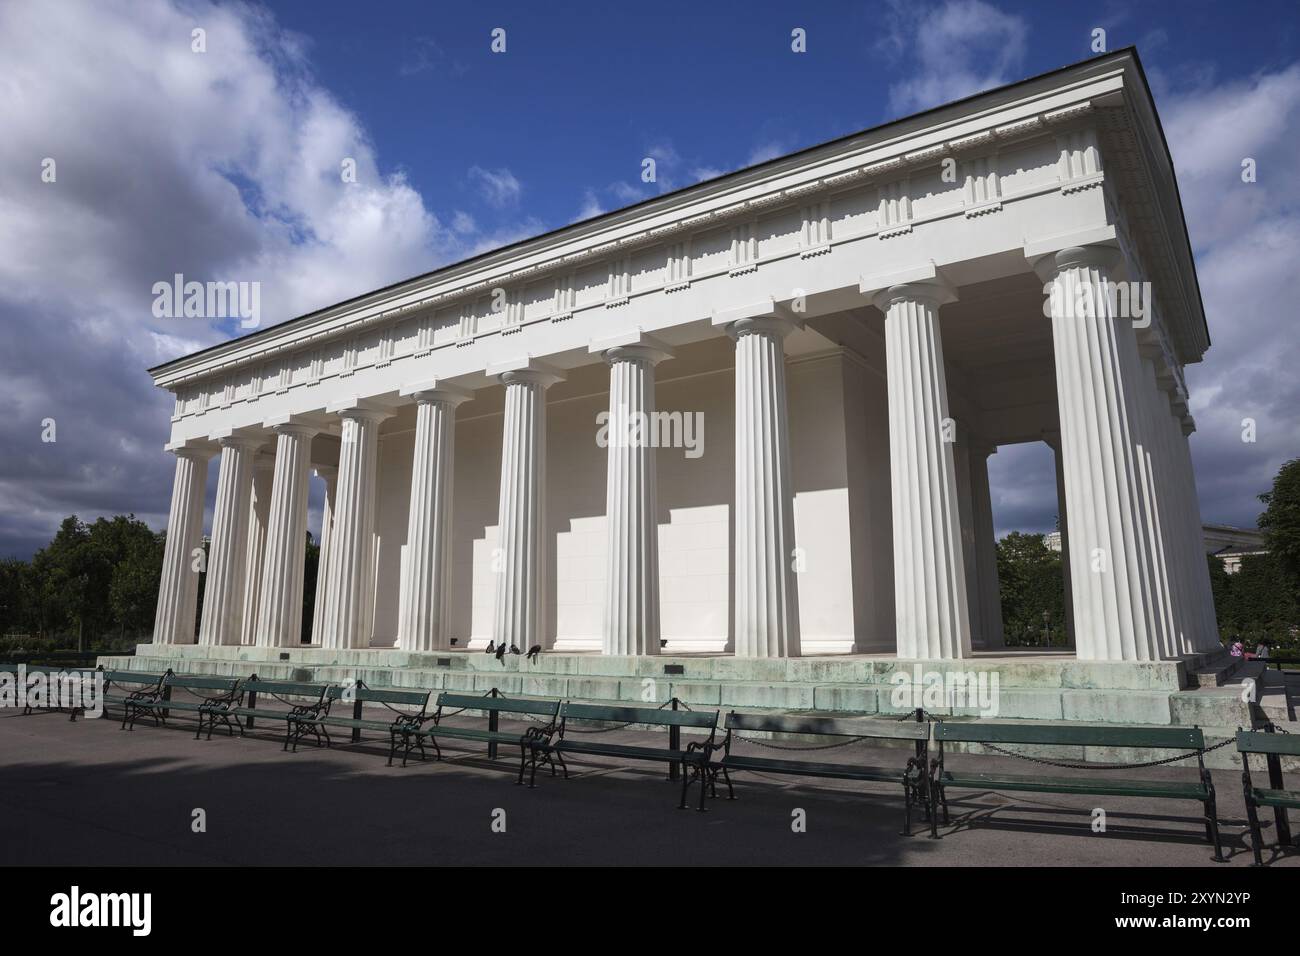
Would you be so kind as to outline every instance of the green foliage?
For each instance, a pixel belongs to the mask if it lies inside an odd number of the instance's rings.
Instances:
[[[129,635],[146,635],[152,626],[161,567],[163,538],[132,515],[100,518],[88,526],[74,515],[64,519],[50,544],[36,553],[30,563],[11,559],[0,563],[0,635],[11,635],[14,645],[45,650],[68,645],[85,648],[108,641],[121,642]]]
[[[320,548],[313,540],[309,532],[307,536],[305,563],[305,578],[303,592],[303,610],[302,617],[301,640],[304,644],[310,642],[313,624],[317,574],[319,564]]]
[[[1258,496],[1267,508],[1259,517],[1258,524],[1265,537],[1265,545],[1270,554],[1276,557],[1289,578],[1293,592],[1300,583],[1300,457],[1286,462],[1275,477],[1272,490]]]
[[[1258,497],[1267,507],[1257,521],[1264,534],[1267,553],[1243,556],[1239,570],[1231,575],[1226,573],[1223,561],[1217,556],[1209,556],[1210,577],[1220,635],[1225,644],[1239,638],[1249,649],[1262,640],[1284,654],[1300,654],[1300,536],[1300,459],[1292,459],[1284,464],[1275,477],[1272,489]]]
[[[997,560],[1004,631],[1008,645],[1041,644],[1065,645],[1065,613],[1063,575],[1061,555],[1046,546],[1044,535],[1012,532],[997,542]]]

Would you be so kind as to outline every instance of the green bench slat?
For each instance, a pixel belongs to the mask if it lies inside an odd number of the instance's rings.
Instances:
[[[389,722],[328,716],[315,718],[309,717],[300,718],[298,722],[308,724],[318,724],[351,728],[381,730],[386,732],[392,729],[393,723]]]
[[[643,708],[577,703],[569,702],[562,709],[562,715],[567,720],[583,720],[654,725],[711,728],[717,725],[717,711],[699,712],[652,708]]]
[[[261,693],[319,698],[323,691],[328,692],[330,685],[306,683],[271,681],[247,679],[241,688],[249,693]]]
[[[279,719],[287,719],[293,715],[290,711],[243,707],[225,708],[214,711],[218,716],[225,715],[251,716],[259,719],[265,717]]]
[[[430,725],[412,733],[419,736],[473,740],[487,742],[504,742],[514,744],[519,744],[523,735],[517,732],[480,730],[481,729],[448,726]]]
[[[696,751],[689,754],[683,750],[605,743],[564,738],[554,744],[553,749],[563,753],[576,753],[661,761],[666,762],[678,762],[685,758],[689,761],[703,761],[704,751]]]
[[[1236,736],[1238,752],[1260,754],[1272,754],[1300,756],[1300,735],[1246,731],[1239,731]]]
[[[168,678],[163,686],[179,689],[216,689],[228,691],[233,689],[238,683],[238,678],[231,678],[174,676]]]
[[[1276,790],[1253,788],[1252,794],[1256,803],[1262,805],[1287,808],[1295,808],[1300,809],[1300,791]]]
[[[444,693],[438,697],[438,707],[454,710],[477,710],[490,712],[552,715],[556,712],[558,701],[543,699],[519,699],[484,696],[473,696]]]
[[[723,767],[729,769],[745,769],[783,774],[900,783],[906,774],[903,768],[884,768],[756,757],[729,755],[722,762]]]
[[[934,725],[936,740],[960,742],[1099,746],[1195,750],[1204,748],[1204,738],[1200,728],[1141,728],[1086,725],[1065,725],[1045,726],[1029,724],[998,724],[942,721]]]
[[[431,696],[431,692],[412,691],[383,688],[331,686],[328,695],[331,700],[340,701],[347,697],[346,703],[362,702],[398,704],[416,707],[423,707]]]
[[[141,710],[154,709],[162,710],[167,709],[193,711],[197,711],[205,707],[205,702],[197,701],[182,701],[164,700],[160,698],[154,700],[134,702]]]
[[[743,731],[912,740],[928,740],[931,731],[927,722],[850,719],[738,713],[730,712],[726,719],[726,729]]]
[[[1062,793],[1097,794],[1117,796],[1185,798],[1204,801],[1207,797],[1207,789],[1199,783],[1182,783],[1167,781],[1150,781],[1127,779],[1109,779],[1074,777],[1060,778],[983,773],[953,772],[945,771],[940,778],[944,787]]]

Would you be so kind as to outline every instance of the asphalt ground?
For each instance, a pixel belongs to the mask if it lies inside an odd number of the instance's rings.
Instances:
[[[570,758],[570,780],[541,774],[536,790],[516,785],[517,751],[492,762],[478,745],[444,743],[444,759],[386,767],[387,741],[378,736],[285,754],[274,728],[260,726],[248,736],[194,741],[192,721],[174,718],[162,729],[143,721],[135,731],[123,731],[111,716],[70,722],[64,713],[0,711],[0,865],[95,866],[561,865],[1215,867],[1247,866],[1253,861],[1238,771],[1214,771],[1226,864],[1213,863],[1198,803],[1129,798],[971,791],[949,792],[951,820],[933,840],[919,817],[910,836],[904,836],[901,786],[737,773],[734,802],[721,787],[705,813],[677,809],[679,790],[660,765],[627,765],[596,758]],[[1131,775],[1147,779],[1195,780],[1195,764],[1122,771],[1049,770],[1009,757],[955,754],[948,765],[992,772]],[[807,758],[902,767],[905,750],[856,746],[808,753]],[[1300,850],[1278,850],[1271,812],[1263,818],[1268,869],[1300,866]],[[618,729],[603,739],[666,745],[665,735]],[[1106,811],[1104,833],[1093,829],[1096,808]],[[745,752],[778,755],[746,743]]]

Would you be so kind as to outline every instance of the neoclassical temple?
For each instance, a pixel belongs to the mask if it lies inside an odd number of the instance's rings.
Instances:
[[[300,647],[310,482],[326,489],[311,643],[327,648],[447,649],[507,645],[622,655],[698,652],[755,657],[881,653],[921,659],[959,659],[1002,642],[987,459],[1003,445],[1043,441],[1055,451],[1072,645],[1080,660],[1167,661],[1218,647],[1188,440],[1193,430],[1183,369],[1203,356],[1210,342],[1170,155],[1136,54],[1124,50],[720,177],[461,262],[161,365],[150,374],[176,397],[169,445],[175,471],[154,643]],[[202,609],[196,605],[209,468],[218,468]]]

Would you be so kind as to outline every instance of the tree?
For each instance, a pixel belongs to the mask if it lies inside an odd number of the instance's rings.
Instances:
[[[997,559],[1004,632],[1009,638],[1021,643],[1039,643],[1044,627],[1059,634],[1065,627],[1064,583],[1060,554],[1047,548],[1044,535],[1012,532],[997,542]]]
[[[1293,592],[1300,586],[1300,457],[1285,463],[1275,477],[1272,489],[1258,496],[1267,508],[1258,518],[1259,528],[1263,531],[1267,550],[1279,560],[1283,570],[1289,575]]]
[[[302,643],[309,643],[311,639],[314,616],[316,587],[319,564],[320,549],[308,531],[304,567],[304,578],[302,623],[300,639]]]

